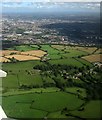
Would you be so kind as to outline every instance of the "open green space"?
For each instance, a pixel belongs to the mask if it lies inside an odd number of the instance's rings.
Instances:
[[[58,54],[59,52],[59,51],[53,48],[49,45],[41,45],[41,50],[47,51],[48,54]]]
[[[77,94],[83,97],[86,97],[86,93],[85,89],[78,87],[70,87],[65,89],[66,91],[67,92]]]
[[[54,60],[49,60],[49,63],[52,64],[61,64],[64,65],[62,64],[66,65],[70,65],[80,67],[84,66],[83,65],[82,63],[72,58],[67,58],[69,59],[60,59],[56,60],[58,59]]]
[[[2,69],[8,73],[7,77],[1,80],[2,84],[2,93],[3,93],[2,97],[3,103],[2,105],[8,117],[15,118],[20,118],[18,119],[25,118],[29,119],[32,118],[42,118],[46,117],[49,118],[63,118],[72,119],[72,118],[76,119],[81,118],[79,119],[88,118],[100,118],[101,114],[100,111],[101,97],[99,97],[102,87],[100,83],[102,82],[101,77],[101,70],[99,67],[95,66],[89,62],[81,58],[81,56],[85,56],[89,53],[93,53],[84,51],[85,48],[79,50],[78,45],[77,48],[76,48],[69,46],[63,45],[59,45],[57,46],[58,48],[55,46],[49,45],[21,45],[19,46],[15,46],[16,50],[21,51],[28,51],[33,50],[40,49],[47,52],[47,55],[46,55],[40,60],[25,61],[19,62],[21,61],[17,61],[14,63],[3,63],[2,65]],[[43,62],[43,58],[48,58],[50,59],[45,59]],[[1,93],[0,96],[1,98]]]
[[[28,51],[34,50],[38,50],[39,47],[36,45],[18,45],[20,46],[15,46],[11,48],[8,49],[11,50],[15,50],[23,52]]]
[[[68,58],[69,57],[75,57],[87,55],[88,54],[82,51],[76,50],[67,49],[69,50],[65,50],[66,53],[62,55]]]
[[[3,107],[8,116],[11,116],[17,118],[21,118],[19,117],[23,118],[28,117],[32,114],[29,114],[28,113],[32,112],[33,112],[34,116],[29,117],[31,118],[35,118],[35,114],[37,118],[38,117],[45,117],[46,113],[45,115],[46,111],[48,113],[61,110],[65,107],[68,107],[68,109],[72,109],[71,110],[76,108],[80,106],[83,102],[83,101],[77,98],[78,97],[67,93],[61,92],[55,92],[53,93],[43,93],[39,94],[35,93],[31,94],[17,95],[13,96],[3,97]],[[35,110],[39,110],[38,113],[37,115],[36,113],[37,111]],[[27,111],[28,111],[30,112],[27,113],[28,115],[25,115]],[[39,113],[41,110],[42,112],[39,115]],[[16,114],[16,111],[18,111],[18,114]],[[29,109],[26,111],[27,110],[24,109]]]
[[[82,111],[78,110],[80,111],[76,110],[78,111],[73,111],[72,114],[77,115],[83,118],[98,118],[98,119],[102,117],[101,112],[101,107],[102,101],[98,100],[96,101],[91,101],[88,103],[87,104]]]

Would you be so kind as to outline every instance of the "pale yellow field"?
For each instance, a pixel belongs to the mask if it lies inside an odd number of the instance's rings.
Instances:
[[[20,54],[20,52],[19,51],[11,50],[3,50],[1,51],[0,49],[0,56],[4,56],[9,55],[12,53]]]
[[[64,49],[66,47],[62,45],[52,45],[52,47],[57,49],[60,50]]]
[[[33,60],[40,60],[40,56],[41,58],[43,56],[47,53],[41,50],[35,50],[31,51],[21,52],[13,50],[2,50],[1,52],[0,50],[0,54],[1,58],[0,56],[0,62],[8,62],[6,61],[10,62],[10,60],[6,58],[14,58],[13,57],[18,60],[20,61]],[[17,53],[12,55],[11,54],[11,53]],[[5,57],[5,58],[3,57],[4,55]]]
[[[91,55],[83,57],[82,58],[90,62],[102,62],[102,54],[93,54],[95,55]]]
[[[2,57],[0,57],[0,62],[10,62],[10,60],[6,58]]]
[[[102,53],[102,49],[98,49],[95,53],[95,54],[99,54]]]
[[[94,52],[97,48],[95,47],[82,47],[74,46],[76,47],[72,46],[68,46],[58,45],[52,45],[52,47],[58,49],[58,50],[62,50],[62,49],[66,48],[66,50],[70,50],[68,49],[73,50],[78,50],[86,52],[90,54]]]
[[[78,46],[74,47],[66,46],[66,49],[72,49],[76,50],[74,49],[86,52],[90,54],[94,52],[97,48],[95,47],[76,47]]]
[[[20,61],[33,60],[39,60],[41,58],[31,56],[23,55],[9,55],[4,57],[9,58],[13,58],[13,57],[18,60]]]
[[[92,53],[98,48],[95,47],[76,47],[76,49],[86,52],[91,54]]]
[[[34,56],[41,57],[45,55],[47,53],[41,50],[34,50],[32,51],[21,52],[22,55]]]

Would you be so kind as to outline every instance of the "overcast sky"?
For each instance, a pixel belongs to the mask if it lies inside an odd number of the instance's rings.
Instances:
[[[77,11],[75,10],[82,11],[99,11],[100,9],[100,3],[96,3],[94,2],[98,2],[102,0],[2,0],[2,3],[4,4],[1,5],[3,9],[3,11],[25,11],[23,10],[28,11],[38,11],[36,10],[44,11],[42,10],[51,11]],[[65,3],[63,2],[77,2],[75,3]],[[86,2],[90,2],[91,3],[86,3]],[[81,2],[83,3],[78,3]],[[12,5],[11,3],[12,1]]]
[[[101,0],[0,0],[0,1],[5,2],[101,2]]]

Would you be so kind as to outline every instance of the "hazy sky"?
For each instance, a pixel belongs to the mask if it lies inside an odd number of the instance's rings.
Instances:
[[[52,12],[57,11],[90,11],[88,12],[93,11],[99,11],[100,9],[100,3],[97,3],[102,0],[2,0],[3,5],[2,3],[2,5],[3,11],[7,11],[5,12],[12,11],[38,11],[36,10],[41,11],[54,11]],[[65,3],[63,2],[77,2],[75,3]],[[91,3],[86,3],[86,2],[90,2]],[[81,2],[83,3],[79,3],[79,1]]]
[[[101,2],[101,0],[0,0],[0,1],[5,2]]]

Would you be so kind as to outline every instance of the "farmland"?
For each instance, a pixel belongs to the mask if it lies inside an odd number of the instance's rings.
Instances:
[[[93,54],[95,55],[91,55],[83,57],[84,59],[90,62],[102,62],[102,58],[101,60],[102,56],[102,54]]]
[[[29,49],[24,49],[28,51],[23,52],[20,51],[22,47],[23,50],[24,46],[19,46],[18,48],[20,49],[16,49],[19,51],[13,50],[6,50],[0,51],[0,62],[11,62],[16,60],[20,61],[35,60],[40,60],[42,56],[43,58],[43,56],[47,53],[41,50],[34,50],[29,51],[27,50]]]
[[[2,105],[8,117],[17,119],[28,118],[26,119],[39,118],[73,118],[77,119],[90,118],[100,118],[102,117],[99,112],[100,108],[99,105],[101,101],[102,97],[99,92],[102,90],[101,84],[101,78],[100,76],[102,71],[100,67],[96,66],[90,61],[84,58],[85,57],[94,55],[98,55],[100,54],[95,52],[99,49],[95,47],[88,47],[86,48],[78,46],[56,45],[51,45],[47,44],[45,45],[23,45],[11,48],[8,50],[4,50],[5,54],[5,58],[15,58],[9,62],[3,62],[2,66],[3,70],[7,72],[7,77],[2,79],[2,97],[3,103]],[[13,54],[9,51],[17,51],[17,53]],[[27,59],[25,61],[25,55]],[[33,57],[35,59],[29,59]]]

